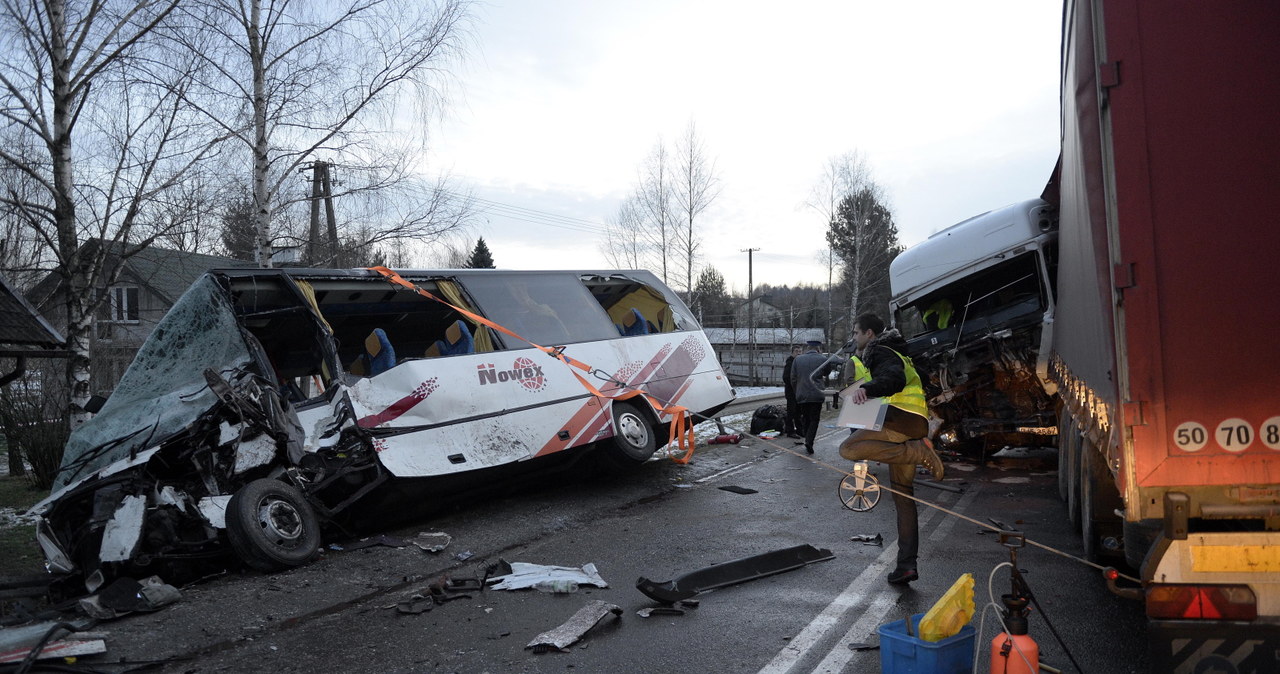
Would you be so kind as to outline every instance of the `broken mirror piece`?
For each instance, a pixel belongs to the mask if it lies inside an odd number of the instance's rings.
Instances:
[[[656,582],[643,577],[637,579],[636,588],[647,596],[665,604],[673,604],[678,601],[685,600],[705,591],[740,583],[800,568],[812,563],[834,559],[834,554],[828,549],[819,549],[807,544],[778,550],[712,566],[689,573],[667,582]]]
[[[536,654],[553,650],[563,650],[580,639],[602,619],[611,614],[619,618],[624,611],[618,606],[601,600],[592,600],[580,609],[567,621],[555,629],[542,633],[529,642],[526,648],[532,648]]]
[[[600,576],[594,563],[588,563],[581,567],[549,566],[518,562],[509,562],[510,572],[488,579],[492,589],[501,590],[510,590],[536,587],[539,583],[561,581],[604,588],[608,587],[607,582]]]

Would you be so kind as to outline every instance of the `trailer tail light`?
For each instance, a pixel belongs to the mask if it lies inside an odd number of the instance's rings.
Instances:
[[[1147,617],[1165,619],[1252,620],[1257,619],[1257,605],[1255,593],[1246,585],[1171,585],[1156,584],[1148,588],[1146,600]]]

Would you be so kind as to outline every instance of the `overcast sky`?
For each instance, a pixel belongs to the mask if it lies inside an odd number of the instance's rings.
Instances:
[[[605,267],[598,232],[636,185],[639,168],[660,138],[673,144],[692,120],[720,176],[721,194],[702,218],[703,263],[715,266],[740,293],[747,289],[747,247],[753,247],[755,284],[826,283],[826,269],[816,261],[825,247],[823,218],[803,206],[828,157],[856,150],[863,154],[886,192],[903,244],[910,246],[946,226],[990,209],[1040,195],[1056,160],[1059,136],[1058,85],[1061,3],[1057,0],[930,2],[876,0],[770,3],[735,0],[494,0],[477,6],[471,55],[458,73],[446,119],[435,132],[425,171],[450,173],[492,208],[473,234],[485,237],[501,269]]]

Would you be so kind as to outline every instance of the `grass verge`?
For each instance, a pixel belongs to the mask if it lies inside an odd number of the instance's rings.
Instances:
[[[25,477],[0,476],[0,576],[23,576],[44,573],[43,557],[36,542],[34,524],[17,523],[3,513],[21,514],[43,498],[47,493],[33,488]]]

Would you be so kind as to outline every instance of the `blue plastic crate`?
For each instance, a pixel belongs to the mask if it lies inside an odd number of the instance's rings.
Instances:
[[[879,626],[878,631],[880,638],[880,657],[882,674],[972,674],[975,642],[975,628],[971,625],[966,625],[955,635],[937,642],[928,642],[907,634],[905,628],[905,620],[899,620]],[[923,614],[914,614],[911,618],[914,634],[918,634],[918,626]]]

